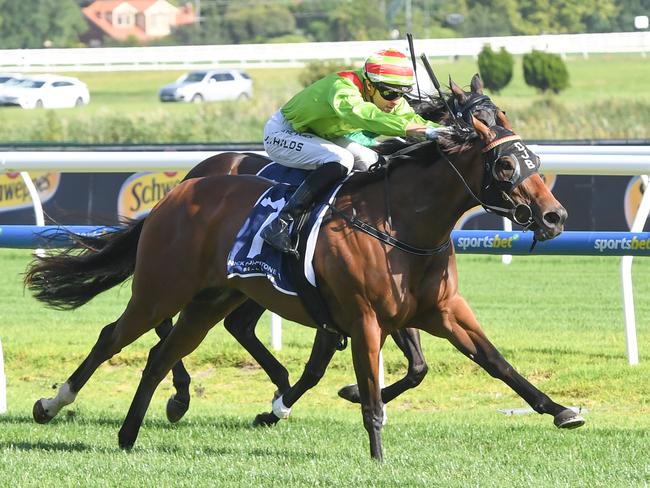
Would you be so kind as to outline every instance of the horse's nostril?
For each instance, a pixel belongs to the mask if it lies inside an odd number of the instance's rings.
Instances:
[[[548,212],[544,214],[544,220],[547,224],[554,225],[558,224],[560,220],[560,216],[555,212]]]
[[[544,222],[548,225],[553,226],[562,225],[566,219],[568,213],[562,208],[555,211],[546,212],[543,217]]]

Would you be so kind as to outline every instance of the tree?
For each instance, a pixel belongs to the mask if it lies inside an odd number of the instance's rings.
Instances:
[[[281,5],[267,4],[261,4],[252,6],[246,5],[233,5],[228,7],[223,18],[223,26],[229,37],[235,43],[251,43],[266,42],[276,37],[294,33],[296,26],[295,18],[289,9]]]
[[[357,0],[353,2],[349,0],[306,0],[295,6],[293,11],[298,23],[298,27],[302,29],[307,37],[320,41],[340,41],[388,39],[388,29],[384,10],[380,5],[385,2],[379,2],[379,9],[377,0]]]
[[[641,15],[647,15],[650,11],[650,0],[618,0],[616,1],[618,11],[611,20],[612,31],[634,31],[634,17]]]
[[[466,0],[466,12],[458,11],[465,16],[465,20],[455,28],[461,35],[469,37],[505,35],[526,35],[613,31],[613,21],[620,12],[619,4],[640,2],[649,3],[649,0],[565,0],[561,1],[547,0]]]
[[[569,78],[568,71],[564,62],[559,55],[556,54],[533,50],[532,52],[524,55],[523,60],[523,64],[524,78],[527,84],[536,88],[542,92],[550,91],[557,93],[569,86]]]
[[[490,45],[486,44],[481,51],[478,57],[478,61],[479,71],[485,87],[490,90],[498,93],[512,80],[514,62],[513,57],[502,46],[498,53],[494,52]]]
[[[71,47],[79,44],[79,35],[88,29],[82,13],[75,0],[16,0],[0,1],[2,16],[2,29],[0,29],[0,48],[10,49],[15,48],[43,48],[45,42],[54,47]]]

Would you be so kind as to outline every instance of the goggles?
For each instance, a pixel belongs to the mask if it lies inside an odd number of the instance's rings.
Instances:
[[[398,87],[394,86],[389,86],[384,84],[378,83],[373,83],[373,85],[383,99],[387,101],[392,101],[397,99],[405,94],[412,91],[412,87],[408,86],[403,86]]]

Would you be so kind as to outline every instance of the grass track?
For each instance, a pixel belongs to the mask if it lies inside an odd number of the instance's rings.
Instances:
[[[389,405],[383,443],[387,462],[379,467],[368,459],[367,439],[357,407],[336,398],[337,388],[353,380],[349,349],[337,354],[323,382],[301,401],[288,421],[273,429],[254,430],[248,426],[253,415],[267,409],[273,388],[262,373],[219,325],[187,362],[194,379],[191,412],[178,426],[167,425],[163,407],[172,387],[167,379],[155,396],[134,451],[125,454],[117,448],[116,435],[134,391],[149,347],[156,342],[151,332],[100,368],[80,395],[76,403],[46,427],[31,421],[31,406],[37,398],[51,395],[54,382],[63,382],[91,348],[101,327],[119,315],[129,295],[128,286],[108,292],[76,312],[50,312],[23,293],[19,275],[30,257],[26,251],[0,250],[0,335],[5,351],[10,413],[0,418],[0,486],[387,486],[568,486],[648,486],[650,482],[650,381],[650,284],[647,279],[650,261],[638,259],[634,263],[635,292],[641,365],[628,367],[625,352],[617,258],[516,257],[510,266],[503,266],[495,257],[459,256],[460,285],[490,337],[515,367],[559,402],[586,408],[587,426],[567,433],[553,428],[551,418],[536,415],[504,416],[496,410],[526,407],[507,387],[485,374],[441,340],[423,336],[423,347],[431,369],[422,385]],[[278,355],[296,379],[308,355],[314,332],[288,323],[284,330],[284,348]],[[387,380],[394,380],[404,373],[404,361],[393,344],[386,344],[385,359]],[[268,340],[268,323],[259,327],[261,335]]]

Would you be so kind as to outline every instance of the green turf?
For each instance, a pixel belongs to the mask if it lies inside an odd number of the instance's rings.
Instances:
[[[587,426],[575,431],[558,431],[548,415],[502,415],[498,409],[523,409],[527,405],[499,381],[494,380],[440,339],[423,336],[423,348],[431,370],[421,386],[388,405],[388,423],[382,432],[386,462],[380,466],[368,460],[368,444],[358,407],[337,398],[337,388],[354,380],[349,349],[336,355],[323,381],[297,404],[290,419],[271,429],[252,429],[248,424],[255,414],[268,409],[274,386],[219,324],[186,362],[193,376],[191,412],[176,426],[167,425],[163,408],[172,386],[167,379],[156,393],[134,450],[127,454],[117,449],[117,433],[137,384],[149,348],[156,342],[152,332],[127,348],[97,371],[73,404],[47,426],[33,424],[30,407],[37,398],[51,396],[92,347],[102,326],[118,317],[129,297],[129,285],[107,292],[76,312],[49,311],[23,292],[20,277],[30,256],[27,251],[0,250],[0,336],[5,350],[9,413],[0,417],[0,486],[396,486],[485,487],[562,486],[640,487],[650,485],[650,381],[650,281],[650,260],[636,259],[633,268],[641,365],[627,365],[617,258],[515,257],[511,266],[502,265],[498,257],[459,256],[460,287],[493,342],[519,371],[559,402],[586,409]],[[309,353],[313,330],[286,323],[283,332],[283,348],[278,355],[296,380]],[[387,381],[398,379],[405,371],[405,360],[391,342],[384,350]],[[258,329],[264,341],[269,342],[269,329],[267,320]]]

